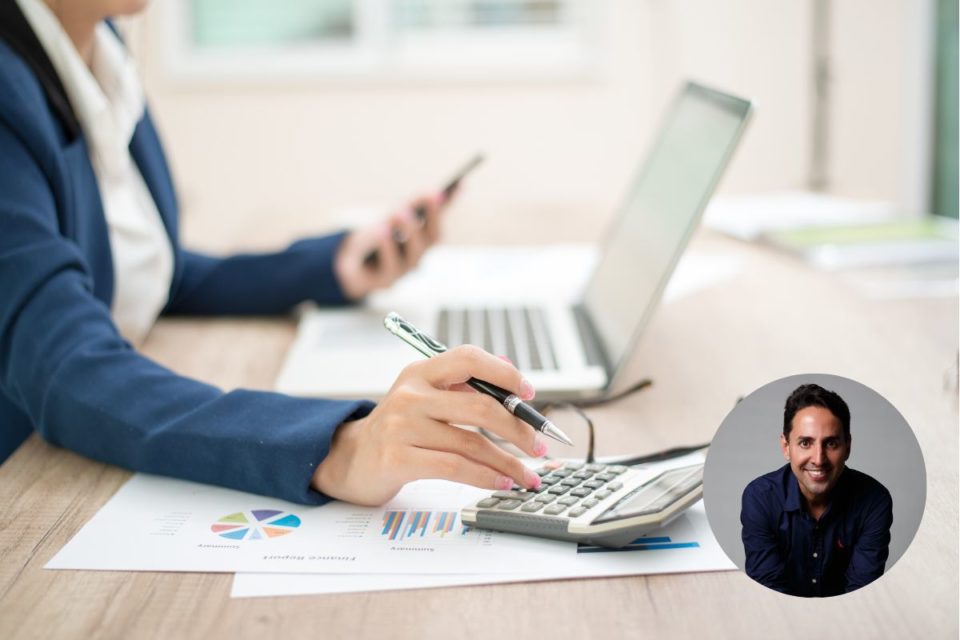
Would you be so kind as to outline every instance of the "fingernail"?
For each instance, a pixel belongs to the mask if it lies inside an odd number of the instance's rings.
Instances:
[[[498,355],[497,357],[507,363],[513,365],[513,361],[508,357],[504,355]]]
[[[541,478],[537,473],[530,469],[526,469],[524,473],[524,482],[528,488],[535,489],[541,487]]]
[[[532,385],[525,379],[521,379],[521,393],[520,395],[521,399],[525,401],[533,399],[535,395],[535,391]]]
[[[513,487],[514,483],[513,479],[509,477],[500,475],[496,477],[495,483],[495,487],[499,490],[509,490]]]
[[[548,447],[545,441],[540,435],[535,436],[535,440],[533,448],[534,454],[537,457],[541,457],[545,455],[548,451]]]

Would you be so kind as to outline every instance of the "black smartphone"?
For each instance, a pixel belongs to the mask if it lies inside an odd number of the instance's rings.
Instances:
[[[470,159],[448,182],[442,190],[444,201],[449,200],[458,188],[462,179],[483,162],[484,158],[483,154],[477,154]],[[375,269],[379,266],[379,251],[375,248],[365,256],[363,262],[365,267]],[[402,256],[406,240],[397,228],[393,230],[393,238]],[[426,209],[421,206],[414,209],[415,215],[421,226],[426,222]]]

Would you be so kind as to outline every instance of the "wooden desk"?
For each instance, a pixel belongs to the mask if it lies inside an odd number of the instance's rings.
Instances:
[[[31,437],[0,469],[0,637],[303,637],[459,637],[463,638],[536,637],[807,638],[812,634],[854,638],[944,638],[958,634],[957,298],[886,301],[866,300],[841,282],[767,250],[704,234],[693,243],[698,252],[735,252],[744,270],[736,280],[663,306],[646,333],[634,367],[637,374],[655,378],[656,386],[615,406],[596,411],[599,454],[651,451],[678,444],[707,441],[738,397],[777,377],[804,372],[832,373],[858,379],[887,397],[914,427],[927,462],[928,499],[922,525],[909,550],[881,581],[850,595],[815,602],[779,595],[757,585],[739,572],[587,580],[329,596],[230,600],[231,575],[48,571],[41,568],[129,477],[128,471],[90,461]],[[225,386],[270,387],[296,328],[292,320],[181,320],[162,320],[145,346],[146,353],[177,371]],[[823,345],[797,338],[802,333],[822,337]]]

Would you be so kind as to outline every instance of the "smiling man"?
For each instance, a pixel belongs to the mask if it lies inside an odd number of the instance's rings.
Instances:
[[[852,591],[868,584],[883,574],[888,555],[892,520],[892,499],[886,488],[872,477],[845,466],[851,451],[850,410],[840,395],[814,384],[805,384],[794,390],[785,403],[780,449],[789,464],[753,480],[743,491],[741,517],[747,576],[770,588],[791,595],[810,597],[832,596]]]

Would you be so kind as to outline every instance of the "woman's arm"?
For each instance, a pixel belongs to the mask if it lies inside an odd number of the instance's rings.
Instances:
[[[439,219],[445,200],[439,195],[422,196],[383,220],[366,228],[298,241],[282,251],[273,253],[243,254],[217,258],[186,250],[178,249],[178,265],[165,313],[211,315],[263,315],[287,313],[300,302],[311,301],[323,306],[343,305],[361,299],[376,289],[388,287],[417,264],[424,253],[439,237]],[[374,267],[366,263],[363,258],[376,248],[380,258]],[[422,222],[412,214],[415,207],[425,214]],[[395,233],[406,240],[401,248],[394,240]]]
[[[134,351],[117,333],[106,305],[94,296],[89,266],[78,246],[61,235],[50,181],[16,132],[0,117],[0,362],[0,389],[27,417],[44,439],[93,458],[135,470],[161,474],[275,496],[303,503],[320,503],[327,498],[309,487],[317,465],[326,457],[335,428],[346,420],[362,418],[373,408],[371,403],[296,399],[277,394],[239,390],[228,393],[172,373]]]
[[[177,251],[178,266],[169,301],[163,313],[198,315],[269,315],[287,313],[300,302],[311,301],[321,305],[342,305],[348,302],[333,271],[333,258],[344,237],[343,232],[333,235],[302,240],[279,252],[256,254],[240,254],[223,258],[213,257],[186,250]]]

